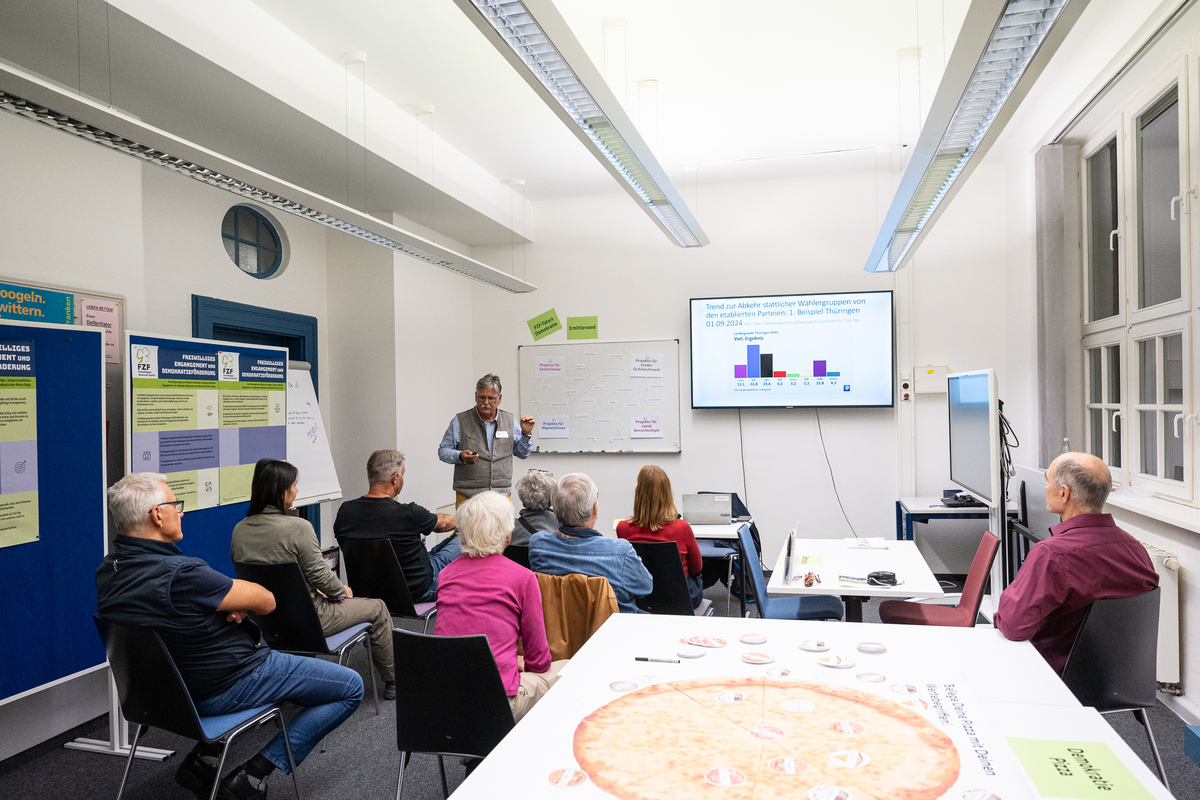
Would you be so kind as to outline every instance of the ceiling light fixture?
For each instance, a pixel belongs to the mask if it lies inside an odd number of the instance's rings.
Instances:
[[[243,197],[391,249],[420,260],[513,293],[533,292],[536,286],[376,218],[195,145],[78,95],[61,92],[53,103],[71,107],[71,115],[58,112],[0,89],[0,109],[170,170]],[[7,66],[0,70],[0,76],[10,83],[15,79],[39,84],[36,88],[58,90],[28,75],[16,75]],[[87,115],[105,123],[103,127],[78,118]],[[153,146],[135,140],[132,136],[153,139]],[[126,135],[111,131],[114,126],[124,130]]]
[[[1087,4],[1085,0],[973,0],[914,150],[864,269],[870,272],[896,271],[902,264],[982,156],[986,152]]]
[[[464,12],[545,101],[657,223],[680,247],[702,247],[710,242],[609,87],[550,0],[454,0]]]

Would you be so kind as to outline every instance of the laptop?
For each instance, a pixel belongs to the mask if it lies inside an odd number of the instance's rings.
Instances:
[[[692,525],[731,525],[731,494],[685,494],[683,497],[682,518]]]

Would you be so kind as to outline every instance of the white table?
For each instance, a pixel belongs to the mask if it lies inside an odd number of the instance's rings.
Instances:
[[[943,598],[945,594],[913,541],[882,540],[887,549],[851,550],[842,539],[796,539],[793,556],[792,582],[784,584],[784,552],[780,553],[767,589],[769,593],[800,595],[840,595],[846,605],[846,621],[862,622],[862,598]],[[841,582],[839,576],[866,577],[871,571],[892,571],[901,583],[893,587]],[[810,588],[804,585],[803,576],[810,571],[816,573],[821,580]],[[805,556],[810,561],[817,559],[819,563],[804,564]]]
[[[1018,760],[1006,737],[1039,739],[1064,748],[1067,741],[1106,745],[1153,799],[1169,800],[1170,795],[1098,713],[1082,708],[1028,642],[1009,642],[996,630],[727,618],[692,618],[679,616],[617,615],[610,618],[569,663],[555,686],[457,790],[458,800],[471,800],[518,794],[530,798],[586,800],[633,796],[616,789],[610,795],[596,784],[612,766],[592,761],[585,777],[575,739],[583,719],[623,698],[636,710],[656,685],[693,680],[752,679],[751,685],[807,691],[829,684],[902,705],[920,717],[952,739],[961,767],[944,797],[960,800],[968,790],[983,789],[1005,800],[1042,797]],[[731,735],[695,726],[690,718],[660,714],[641,718],[627,716],[615,723],[612,741],[637,743],[636,758],[621,750],[607,753],[613,766],[633,758],[642,772],[659,774],[648,760],[681,749],[696,754],[661,767],[679,780],[654,796],[687,798],[697,796],[696,786],[713,797],[750,798],[760,773],[778,784],[780,777],[766,772],[763,758],[748,769],[727,756],[734,750],[771,747],[745,730],[744,741],[726,740],[722,747],[710,747],[707,738]],[[786,743],[798,749],[817,739],[818,757],[803,753],[830,774],[843,776],[853,795],[853,770],[836,771],[824,764],[830,720],[788,715],[765,703],[763,724],[778,725]],[[680,638],[695,635],[719,637],[729,642],[698,659],[669,663],[637,662],[634,656],[675,657]],[[737,765],[745,769],[741,789],[705,785],[705,776],[722,767],[727,777]],[[835,670],[817,664],[817,659],[832,654],[847,655],[856,662],[855,668]],[[770,665],[746,664],[740,656],[754,650],[776,658]],[[816,638],[831,646],[826,653],[805,652],[798,645]],[[865,640],[883,643],[888,649],[880,654],[861,653],[856,646]],[[796,790],[788,795],[804,800],[813,784],[796,775]],[[745,646],[738,639],[749,632],[767,636],[766,643]],[[871,754],[869,734],[846,745]],[[982,749],[995,775],[987,776],[976,753]],[[883,683],[862,679],[877,675],[887,676]],[[788,740],[788,721],[798,727]]]
[[[896,502],[897,539],[913,540],[914,536],[913,522],[928,522],[934,519],[989,519],[990,509],[986,506],[947,507],[942,504],[942,498],[932,497],[901,497]],[[1014,518],[1018,517],[1018,509],[1010,502],[1007,510],[1010,517]]]

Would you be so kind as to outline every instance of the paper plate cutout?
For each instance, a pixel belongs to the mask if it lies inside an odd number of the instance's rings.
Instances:
[[[858,644],[857,648],[860,652],[872,654],[880,654],[887,651],[886,645],[876,642],[863,642]]]
[[[748,652],[742,655],[742,660],[747,663],[754,664],[765,664],[774,662],[774,658],[768,654],[760,652]]]
[[[696,646],[711,648],[720,648],[727,646],[727,641],[718,637],[702,636],[692,636],[685,640],[685,643]]]
[[[810,652],[823,652],[829,650],[829,644],[822,640],[807,640],[800,643],[800,649]]]
[[[744,644],[753,645],[760,645],[766,643],[767,638],[764,634],[754,633],[748,633],[740,636],[740,642]]]
[[[715,786],[727,787],[740,785],[746,781],[746,774],[734,768],[714,768],[705,772],[704,776],[706,781]]]
[[[549,777],[550,782],[557,787],[571,787],[576,786],[584,782],[587,778],[586,773],[576,769],[559,769],[552,772]]]
[[[818,659],[817,663],[823,666],[839,669],[847,669],[855,666],[855,662],[843,656],[835,655],[831,655]]]

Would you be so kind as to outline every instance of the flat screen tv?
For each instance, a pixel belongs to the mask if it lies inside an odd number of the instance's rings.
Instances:
[[[894,405],[894,336],[892,291],[706,298],[690,300],[691,382],[692,408],[890,407]]]
[[[1000,493],[1000,428],[998,395],[996,375],[992,369],[982,370],[948,375],[948,396],[951,481],[966,490],[976,498],[989,506],[994,506]]]

